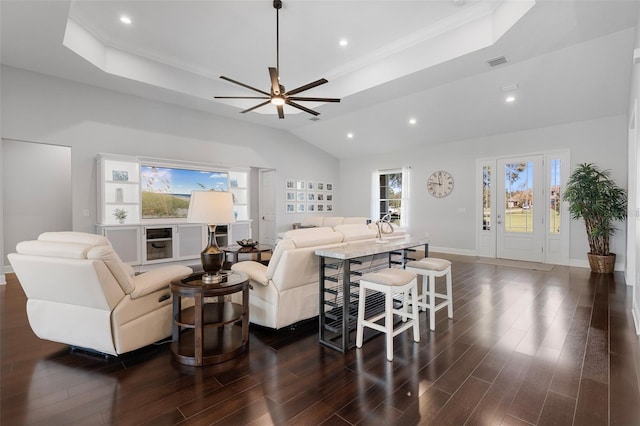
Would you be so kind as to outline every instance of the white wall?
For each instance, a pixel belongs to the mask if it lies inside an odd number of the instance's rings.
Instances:
[[[301,221],[301,216],[284,213],[284,185],[287,178],[309,179],[338,182],[339,164],[337,159],[287,132],[263,127],[114,92],[9,67],[2,67],[2,102],[1,133],[2,138],[53,144],[72,147],[72,195],[73,229],[77,231],[95,232],[96,212],[96,174],[95,155],[100,152],[201,162],[234,166],[275,168],[281,190],[276,201],[278,232],[290,228],[290,223]],[[336,214],[340,212],[340,200],[336,200]],[[85,209],[91,211],[88,217],[82,216]]]
[[[635,275],[631,281],[633,285],[633,292],[632,311],[637,333],[640,335],[640,249],[638,251],[640,234],[640,218],[636,216],[636,212],[640,205],[640,168],[638,164],[638,153],[640,149],[638,146],[638,140],[640,132],[638,128],[638,112],[636,109],[635,114],[635,135],[630,134],[629,140],[628,151],[630,159],[629,164],[629,188],[635,192],[629,194],[629,221],[634,223],[635,226],[630,226],[628,237],[629,245],[628,252],[635,256]],[[629,116],[632,117],[635,109],[640,107],[640,68],[640,64],[635,64],[632,69],[631,86],[629,100]],[[636,33],[634,46],[636,50],[640,49],[640,15],[636,29]]]
[[[606,169],[611,169],[613,177],[623,186],[627,184],[627,120],[625,115],[599,119],[462,141],[451,144],[427,145],[406,151],[398,151],[382,156],[365,157],[341,162],[341,199],[350,201],[344,204],[343,213],[347,215],[368,215],[370,200],[370,192],[359,189],[370,187],[371,172],[375,170],[411,166],[411,232],[417,234],[428,232],[432,240],[432,246],[454,253],[476,255],[476,230],[475,206],[477,182],[475,174],[477,158],[482,158],[533,153],[570,148],[572,168],[576,163],[593,162]],[[436,199],[427,194],[426,185],[428,176],[433,172],[442,169],[449,171],[455,179],[455,188],[451,195],[443,199]],[[583,223],[574,221],[570,225],[570,263],[576,265],[586,265],[587,241]],[[626,237],[626,225],[621,223],[621,229],[612,240],[612,251],[617,254],[617,264],[624,264]]]
[[[13,251],[19,241],[26,239],[34,239],[41,233],[47,231],[66,231],[72,229],[71,218],[72,195],[71,190],[71,149],[67,147],[3,139],[1,145],[4,159],[2,163],[7,185],[3,189],[3,212],[5,223],[3,239],[4,246]],[[7,258],[3,261],[8,264]]]

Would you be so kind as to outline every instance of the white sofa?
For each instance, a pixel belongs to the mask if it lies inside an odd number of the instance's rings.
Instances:
[[[54,341],[113,355],[129,352],[170,336],[172,329],[172,298],[169,286],[171,281],[182,278],[193,272],[189,267],[177,265],[166,266],[135,276],[131,267],[121,261],[106,238],[99,235],[77,232],[47,232],[40,235],[37,240],[19,242],[16,248],[17,253],[8,254],[8,258],[27,297],[26,309],[31,328],[39,338]]]
[[[367,217],[352,217],[330,216],[309,216],[302,219],[301,226],[304,227],[333,227],[338,225],[349,224],[367,224],[367,221],[371,219]]]
[[[319,301],[319,259],[314,252],[319,248],[339,247],[349,243],[377,239],[377,232],[375,225],[357,224],[340,224],[333,227],[306,228],[287,231],[275,247],[268,266],[254,261],[244,261],[232,265],[232,270],[244,272],[249,275],[253,288],[250,293],[250,319],[252,323],[274,329],[278,329],[318,315]],[[402,231],[384,237],[403,237]]]

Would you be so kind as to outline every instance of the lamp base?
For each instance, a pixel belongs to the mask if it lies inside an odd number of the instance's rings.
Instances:
[[[219,271],[214,273],[210,272],[205,272],[202,276],[201,281],[205,284],[217,284],[226,281],[226,274],[224,273],[220,273]]]
[[[209,225],[209,239],[207,247],[205,247],[201,253],[201,262],[205,275],[218,275],[218,272],[222,269],[225,258],[225,253],[218,247],[215,234],[216,225]],[[203,283],[204,281],[204,275],[203,277]]]

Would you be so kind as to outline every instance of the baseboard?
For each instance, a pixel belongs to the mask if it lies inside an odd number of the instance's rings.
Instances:
[[[429,252],[436,252],[440,253],[460,255],[469,256],[477,256],[476,250],[471,250],[461,249],[442,247],[438,247],[429,245]]]
[[[634,300],[632,304],[632,316],[634,323],[637,335],[640,336],[640,308],[637,304],[635,300]]]

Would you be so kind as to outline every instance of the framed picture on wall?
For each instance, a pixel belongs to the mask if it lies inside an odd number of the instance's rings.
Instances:
[[[316,211],[319,212],[324,212],[324,204],[320,204],[322,203],[316,205]]]
[[[307,201],[315,201],[315,193],[311,192],[308,192],[307,195]]]
[[[306,210],[306,204],[304,203],[297,203],[297,209],[296,209],[298,213],[304,213]]]
[[[296,185],[295,180],[291,179],[287,179],[285,185],[286,189],[296,189]]]
[[[296,199],[296,193],[293,191],[287,191],[286,194],[286,201],[295,201]]]
[[[297,194],[297,201],[306,201],[306,192],[302,191],[298,191]]]
[[[323,191],[324,189],[325,184],[321,182],[318,182],[316,185],[317,190],[319,191]]]
[[[302,191],[306,190],[306,185],[304,180],[297,180],[296,185],[296,189],[300,191]]]
[[[333,210],[333,205],[331,204],[326,204],[326,211],[328,212],[332,212]]]
[[[326,201],[330,202],[328,201],[331,201],[332,203],[333,199],[333,194],[326,194]]]
[[[307,212],[312,213],[315,211],[315,204],[313,203],[308,203],[307,206]]]
[[[324,194],[322,193],[317,193],[316,196],[316,200],[319,201],[324,201]]]
[[[326,191],[332,191],[333,189],[333,184],[331,183],[327,183],[326,186]]]
[[[293,203],[286,203],[286,210],[285,208],[286,213],[295,213],[295,204]]]
[[[307,181],[307,190],[309,191],[314,191],[316,186],[314,181]]]

